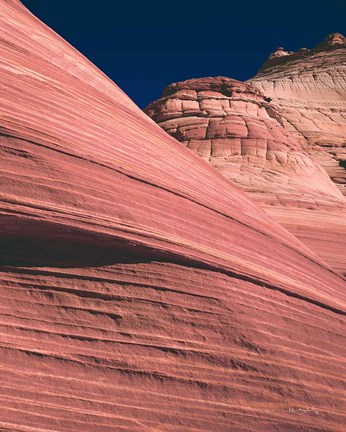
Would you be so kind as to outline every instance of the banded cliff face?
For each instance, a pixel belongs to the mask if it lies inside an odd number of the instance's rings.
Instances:
[[[63,40],[34,17],[17,0],[0,0],[0,83],[2,97],[0,151],[1,184],[0,349],[0,429],[11,431],[209,431],[293,431],[341,431],[345,420],[343,405],[344,366],[342,362],[345,282],[310,251],[207,164],[171,138],[134,105],[120,89]],[[297,415],[298,410],[311,407],[304,416]]]
[[[144,111],[167,132],[211,164],[232,183],[246,191],[265,210],[310,247],[338,271],[346,272],[346,200],[324,170],[303,148],[296,136],[284,127],[284,120],[267,97],[253,85],[222,77],[189,80],[167,86],[162,97],[148,106]]]
[[[304,48],[296,52],[288,51],[280,48],[270,56],[259,72],[250,82],[261,90],[264,94],[272,99],[272,103],[280,113],[288,130],[295,134],[298,139],[314,160],[322,165],[342,192],[346,195],[346,38],[337,32],[328,36],[323,42],[313,49]]]

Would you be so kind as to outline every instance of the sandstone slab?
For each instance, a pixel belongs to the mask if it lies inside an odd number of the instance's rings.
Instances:
[[[207,161],[232,183],[246,191],[266,212],[288,229],[338,271],[346,274],[346,201],[323,167],[320,158],[315,157],[316,152],[322,153],[318,147],[308,149],[291,129],[286,126],[287,121],[275,104],[252,84],[244,83],[224,77],[210,77],[184,81],[170,85],[164,91],[162,97],[148,106],[144,111],[166,131],[188,148],[198,154]],[[199,104],[199,113],[183,109],[187,93],[189,103]],[[279,49],[278,57],[274,56],[270,61],[274,63],[292,55],[287,52],[284,56]],[[180,106],[180,111],[168,111],[171,101]],[[307,119],[302,114],[297,112],[297,118]],[[320,121],[317,115],[316,124]]]
[[[0,218],[1,226],[0,305],[0,429],[8,431],[190,431],[293,431],[342,431],[345,417],[343,407],[344,366],[342,362],[345,282],[297,239],[268,216],[244,194],[202,160],[160,129],[113,83],[92,64],[27,11],[18,1],[0,1],[0,84],[2,93],[0,152],[1,185]],[[295,410],[313,406],[314,411],[298,417]]]

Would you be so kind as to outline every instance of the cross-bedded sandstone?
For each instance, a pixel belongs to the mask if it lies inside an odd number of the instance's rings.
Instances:
[[[152,122],[121,90],[73,48],[33,16],[16,0],[0,0],[0,72],[1,106],[0,167],[1,171],[0,230],[1,259],[0,272],[0,429],[5,431],[114,432],[172,431],[189,432],[293,431],[342,431],[345,417],[343,407],[344,366],[342,362],[345,282],[306,247],[264,213],[256,204],[196,155],[186,149]],[[301,416],[294,410],[311,407],[315,410]]]

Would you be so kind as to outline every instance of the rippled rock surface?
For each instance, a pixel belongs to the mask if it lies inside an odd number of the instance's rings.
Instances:
[[[301,143],[295,134],[286,128],[284,119],[272,101],[253,85],[224,77],[206,77],[172,84],[165,89],[161,98],[146,107],[145,112],[167,132],[212,165],[232,183],[246,191],[263,209],[304,242],[333,267],[342,273],[346,273],[346,200],[326,172]]]
[[[282,116],[287,127],[299,140],[312,157],[326,169],[331,178],[345,195],[346,193],[346,38],[339,33],[333,33],[313,49],[304,48],[296,52],[289,52],[279,49],[269,57],[257,75],[250,81],[262,91],[267,96],[271,98],[273,103]]]
[[[8,431],[218,431],[341,431],[344,423],[343,396],[343,324],[345,281],[286,230],[277,224],[243,193],[202,160],[160,129],[113,83],[80,54],[27,11],[17,0],[0,1],[0,57],[1,117],[0,158],[1,180],[0,219],[1,223],[0,310],[0,429]]]

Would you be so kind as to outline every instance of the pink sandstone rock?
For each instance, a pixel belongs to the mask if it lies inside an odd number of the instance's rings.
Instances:
[[[338,271],[346,273],[346,200],[320,165],[312,159],[294,134],[285,129],[283,118],[269,100],[254,85],[222,77],[193,79],[173,84],[166,88],[161,98],[148,106],[144,111],[167,132],[202,157],[234,184],[246,191],[273,217],[292,232]]]
[[[261,90],[267,96],[271,98],[273,104],[282,117],[286,128],[294,134],[313,160],[324,168],[343,194],[346,195],[346,62],[346,38],[338,32],[330,35],[320,44],[315,48],[310,50],[304,49],[278,60],[274,59],[270,56],[257,75],[250,82]],[[320,226],[325,233],[326,245],[320,244],[320,236],[304,222],[294,228],[296,218],[282,212],[278,213],[277,209],[271,208],[268,212],[287,228],[307,244],[335,268],[345,273],[346,239],[344,232],[346,216],[344,212],[330,215],[330,210],[319,216],[315,214],[302,215],[306,222],[310,217],[312,225]]]
[[[192,431],[341,431],[344,425],[343,376],[345,281],[203,160],[170,137],[134,105],[126,95],[85,58],[32,15],[17,0],[0,0],[0,88],[2,93],[0,151],[1,182],[0,351],[0,429],[5,431],[83,431],[87,432]]]
[[[255,77],[250,82],[261,90],[264,94],[272,99],[272,103],[283,118],[286,126],[292,133],[296,135],[300,142],[313,159],[322,165],[342,192],[346,195],[346,38],[338,32],[330,35],[314,49],[304,49],[297,52],[291,52],[286,56],[277,57],[277,53],[272,54]]]

